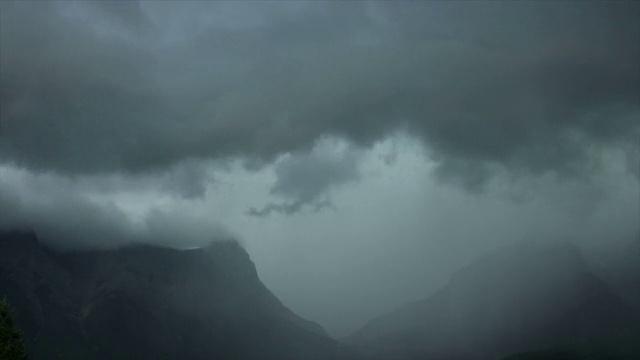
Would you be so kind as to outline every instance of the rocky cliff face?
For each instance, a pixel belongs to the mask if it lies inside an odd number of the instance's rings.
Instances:
[[[0,234],[0,296],[6,296],[17,312],[16,319],[25,336],[28,349],[33,359],[319,359],[345,359],[353,356],[342,346],[328,337],[320,327],[293,314],[262,284],[247,253],[235,242],[212,243],[209,247],[184,251],[150,246],[133,246],[115,250],[60,254],[40,245],[34,232],[5,232]]]
[[[553,245],[523,244],[506,248],[479,259],[454,275],[446,286],[427,299],[407,306],[372,321],[349,338],[350,342],[360,346],[371,354],[386,359],[497,359],[515,353],[551,348],[580,353],[624,354],[639,351],[633,344],[640,340],[640,328],[637,316],[631,308],[613,294],[607,285],[592,274],[576,248],[567,242]]]

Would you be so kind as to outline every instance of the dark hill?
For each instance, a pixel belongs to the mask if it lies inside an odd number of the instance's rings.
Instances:
[[[640,323],[635,312],[616,296],[605,283],[591,273],[576,247],[566,242],[550,245],[521,244],[502,249],[475,261],[471,265],[455,274],[447,285],[425,300],[408,305],[372,321],[347,339],[372,355],[385,359],[499,359],[513,354],[542,349],[560,349],[568,354],[612,354],[616,356],[638,352],[637,344],[640,339]]]
[[[328,337],[318,325],[300,318],[290,311],[262,284],[248,255],[236,242],[215,242],[205,248],[184,251],[150,246],[133,246],[114,250],[61,254],[40,245],[34,232],[2,232],[0,236],[0,297],[5,296],[16,311],[16,322],[23,332],[31,359],[186,359],[344,359],[353,357],[344,347]]]

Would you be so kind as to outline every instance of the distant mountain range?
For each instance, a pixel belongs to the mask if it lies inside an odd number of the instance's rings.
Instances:
[[[567,242],[551,244],[529,243],[507,247],[483,257],[456,273],[447,285],[428,298],[406,306],[373,320],[346,340],[376,359],[500,359],[513,354],[509,359],[640,359],[640,319],[635,311],[616,295],[604,281],[593,275],[577,248]]]
[[[30,359],[162,360],[260,359],[353,359],[354,355],[336,341],[328,337],[320,326],[299,317],[286,308],[261,282],[247,253],[235,242],[214,242],[205,248],[182,251],[151,246],[131,246],[116,250],[60,254],[42,246],[34,232],[0,232],[0,298],[5,296],[16,311],[16,322],[24,335]]]

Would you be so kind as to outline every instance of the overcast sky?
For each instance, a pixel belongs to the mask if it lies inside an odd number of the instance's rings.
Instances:
[[[0,68],[0,227],[26,226],[36,229],[43,241],[63,249],[109,247],[139,241],[184,248],[231,236],[244,243],[266,285],[294,311],[321,324],[333,335],[344,336],[379,314],[429,294],[477,255],[509,242],[563,238],[585,245],[637,239],[640,229],[640,2],[298,2],[182,2],[154,1],[0,2]]]

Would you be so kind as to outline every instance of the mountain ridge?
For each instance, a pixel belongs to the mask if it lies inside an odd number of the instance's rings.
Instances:
[[[201,249],[179,250],[148,245],[133,245],[111,250],[100,250],[60,253],[41,245],[34,232],[7,231],[0,234],[0,296],[6,296],[17,310],[16,322],[23,330],[28,349],[33,359],[48,359],[58,357],[66,359],[207,359],[219,357],[230,359],[345,359],[354,357],[344,346],[329,338],[320,326],[297,316],[282,304],[262,283],[248,254],[236,241],[214,242]]]
[[[569,242],[551,243],[538,243],[534,242],[508,246],[480,257],[453,275],[449,283],[425,299],[408,304],[371,321],[347,338],[347,342],[356,345],[373,356],[388,359],[495,359],[517,353],[567,345],[573,349],[587,347],[588,339],[597,339],[600,343],[609,341],[613,348],[624,346],[618,344],[618,337],[638,336],[637,314],[612,293],[607,284],[593,275],[577,248]]]

